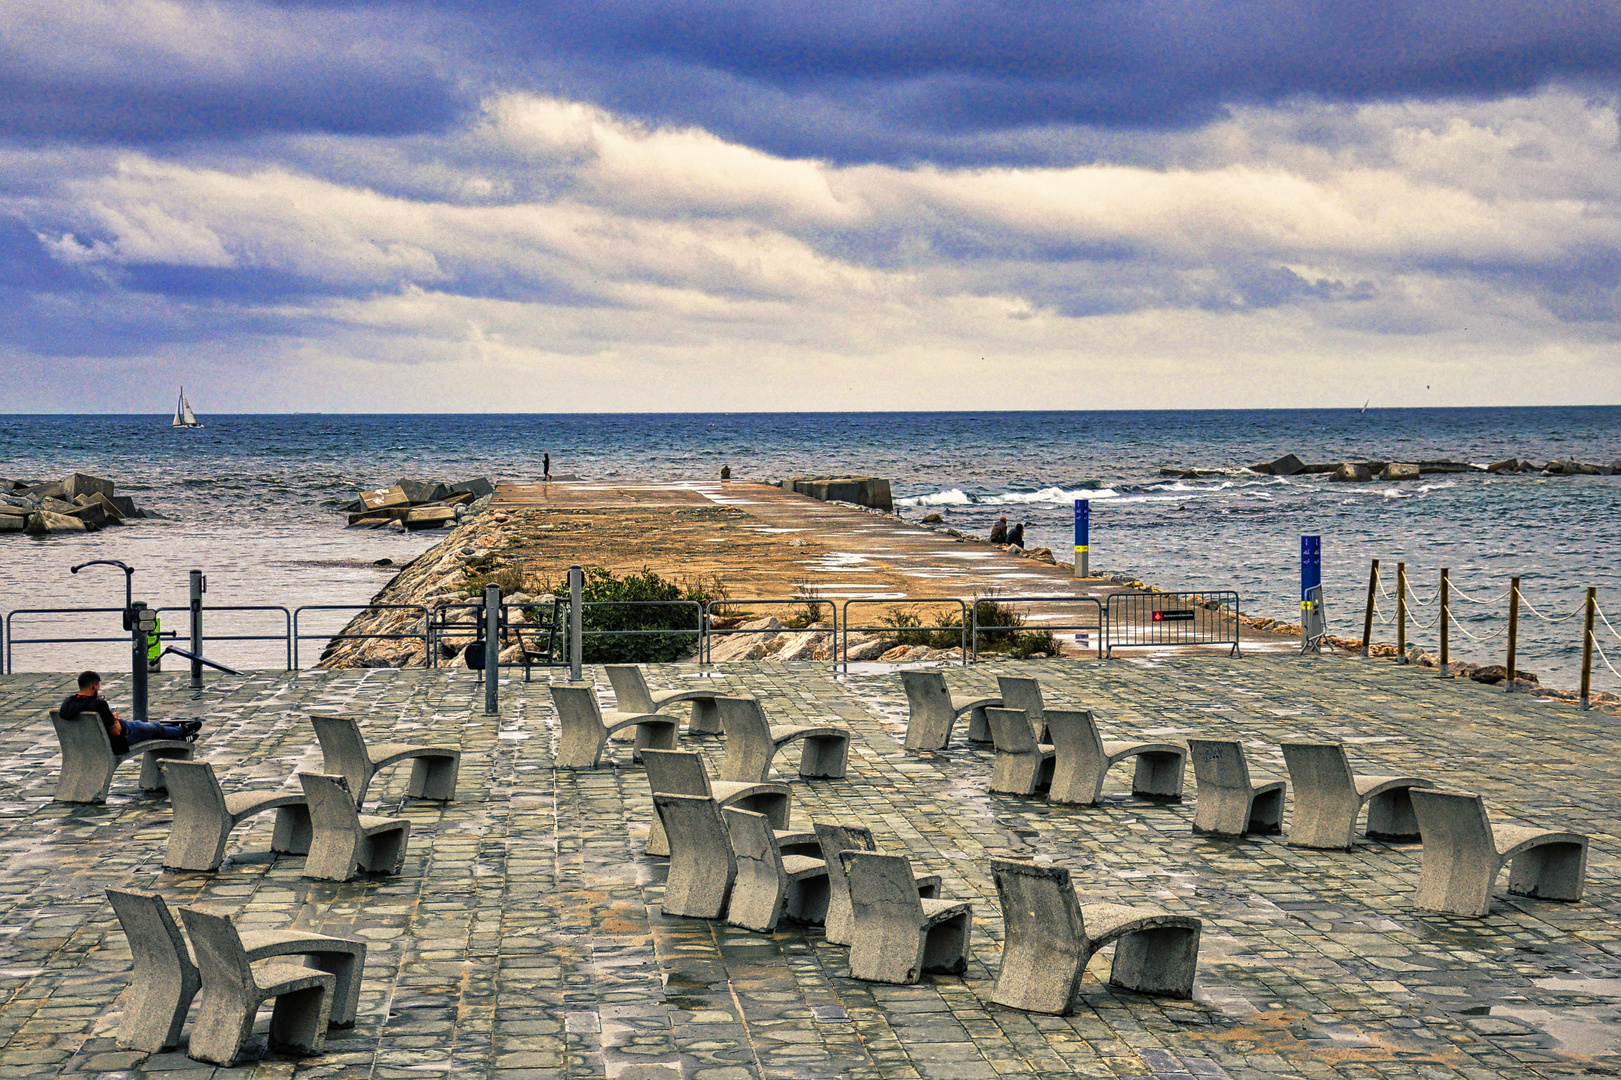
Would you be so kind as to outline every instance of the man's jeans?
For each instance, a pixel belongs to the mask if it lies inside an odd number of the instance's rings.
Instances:
[[[181,740],[185,738],[185,730],[178,725],[128,720],[120,720],[123,737],[128,744],[133,745],[141,742],[160,739]]]

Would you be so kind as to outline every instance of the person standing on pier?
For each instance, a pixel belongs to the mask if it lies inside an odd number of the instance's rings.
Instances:
[[[543,454],[543,482],[549,483],[550,477],[550,464],[549,451]]]

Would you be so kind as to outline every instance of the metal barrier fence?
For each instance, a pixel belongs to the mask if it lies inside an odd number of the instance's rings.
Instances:
[[[854,605],[899,605],[913,607],[920,605],[958,605],[961,612],[961,620],[957,627],[963,665],[969,663],[969,640],[972,617],[968,609],[969,601],[957,598],[926,599],[909,601],[902,598],[852,598],[844,601],[842,618],[838,620],[842,625],[842,635],[834,639],[841,644],[835,652],[835,669],[841,664],[848,670],[849,633],[853,630],[864,632],[880,631],[884,632],[926,634],[947,632],[954,628],[947,626],[923,627],[901,627],[890,624],[870,626],[851,626],[849,622],[849,609]]]
[[[1150,593],[1118,593],[1109,595],[1105,612],[1105,639],[1103,656],[1110,657],[1116,648],[1185,646],[1230,643],[1232,656],[1240,655],[1239,595],[1233,591],[1189,591]]]
[[[125,608],[54,608],[50,609],[18,609],[8,613],[5,619],[5,656],[3,672],[14,672],[13,646],[18,645],[70,644],[129,644],[129,632],[125,630],[115,637],[63,637],[17,638],[12,623],[14,616],[43,615],[103,614],[123,615]],[[280,612],[285,619],[284,631],[278,634],[208,634],[205,639],[211,642],[233,641],[238,642],[259,641],[284,643],[288,668],[296,667],[292,634],[293,617],[287,608],[273,605],[226,605],[204,609],[204,614],[262,612]],[[178,613],[190,614],[190,607],[171,606],[155,609],[159,614]]]
[[[293,668],[297,669],[299,665],[299,642],[303,640],[327,640],[333,643],[346,640],[422,640],[424,650],[424,666],[431,666],[427,626],[429,610],[425,605],[398,604],[361,604],[357,605],[306,605],[294,609],[291,634]],[[299,631],[300,615],[310,611],[373,611],[402,610],[421,612],[423,627],[421,631],[414,633],[316,633],[304,634]]]
[[[593,608],[640,607],[670,607],[687,608],[693,611],[695,625],[691,628],[680,627],[645,630],[619,629],[596,630],[580,629],[581,640],[596,636],[622,636],[626,637],[649,636],[689,636],[695,638],[693,651],[702,654],[706,627],[704,616],[704,604],[697,601],[682,600],[678,601],[581,601],[582,618]],[[561,612],[566,612],[570,605],[566,599],[559,598],[557,602]],[[563,636],[566,654],[569,635],[565,629]]]
[[[204,608],[203,613],[209,615],[221,612],[280,612],[284,618],[284,628],[282,634],[234,635],[205,634],[205,640],[212,642],[280,641],[285,645],[288,670],[295,667],[294,643],[292,638],[293,616],[289,609],[281,606],[267,605],[227,605]],[[159,613],[178,612],[190,613],[190,607],[164,607],[158,609]]]
[[[1095,632],[1097,653],[1100,659],[1104,654],[1104,632],[1106,619],[1103,602],[1093,597],[1057,596],[997,596],[993,598],[977,598],[973,605],[972,659],[979,660],[979,641],[981,636],[1001,631],[1015,635],[1022,632],[1039,631],[1089,630]],[[978,624],[981,604],[994,603],[1001,605],[1040,603],[1050,605],[1090,605],[1098,612],[1094,623],[1049,623],[1044,621],[1036,626],[1026,625],[1018,627],[982,627]]]
[[[714,608],[741,608],[747,606],[803,606],[808,608],[812,605],[827,606],[831,616],[831,631],[835,648],[838,640],[838,610],[836,601],[802,597],[789,598],[769,598],[731,599],[720,601],[712,601],[704,605],[704,636],[701,662],[706,665],[713,663],[712,652],[714,637],[759,632],[732,627],[718,629],[713,626]]]
[[[499,659],[501,650],[495,650],[496,662],[500,667],[525,669],[525,682],[529,682],[532,667],[567,666],[558,644],[562,633],[561,611],[567,602],[556,598],[549,603],[529,602],[515,604],[503,603],[497,628],[502,635],[510,635],[522,648],[521,661],[503,662]],[[480,600],[453,604],[438,604],[431,610],[428,622],[428,642],[431,665],[437,667],[446,640],[451,637],[471,639],[469,643],[484,642],[485,626],[483,617],[484,603]],[[552,612],[551,622],[511,618],[513,612],[544,611],[548,609]],[[473,614],[470,621],[451,621],[451,612],[467,612]],[[537,639],[533,647],[524,637],[533,633]],[[544,652],[538,647],[541,634],[547,642]],[[483,662],[490,662],[487,650]]]

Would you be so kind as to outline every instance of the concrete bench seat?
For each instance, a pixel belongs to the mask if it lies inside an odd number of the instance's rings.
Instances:
[[[789,786],[783,783],[738,783],[710,780],[701,755],[693,751],[651,750],[643,751],[642,760],[652,794],[679,794],[713,798],[723,807],[736,807],[766,815],[782,844],[790,847],[811,845],[810,854],[819,854],[813,831],[790,829],[791,797]],[[655,813],[644,852],[654,856],[668,856],[670,851],[661,818]]]
[[[724,689],[690,688],[652,691],[647,684],[643,668],[639,665],[604,665],[616,698],[616,712],[646,714],[660,711],[668,705],[686,702],[691,702],[687,730],[688,735],[720,735],[723,730],[715,703],[716,698],[725,694]]]
[[[922,898],[908,857],[847,849],[840,853],[851,894],[853,922],[849,961],[851,977],[861,980],[897,984],[917,983],[925,972],[959,974],[965,971],[971,924],[971,903]]]
[[[201,981],[191,946],[175,922],[163,897],[151,892],[110,889],[106,892],[128,941],[134,962],[131,984],[117,1038],[118,1046],[156,1054],[180,1044],[184,1022]],[[366,953],[366,942],[289,929],[239,930],[239,939],[250,962],[295,956],[336,979],[330,1015],[331,1027],[350,1027],[356,1022]]]
[[[1196,782],[1196,801],[1193,828],[1195,833],[1225,836],[1241,836],[1246,833],[1273,834],[1281,832],[1286,782],[1269,776],[1251,775],[1241,742],[1233,740],[1189,738],[1188,747]]]
[[[725,919],[730,924],[761,932],[772,932],[783,915],[803,924],[822,924],[825,920],[829,897],[828,874],[825,862],[819,858],[782,853],[771,821],[765,815],[729,806],[721,811],[729,833],[736,871]]]
[[[719,920],[725,914],[737,872],[737,863],[732,850],[730,833],[719,805],[712,797],[659,793],[653,797],[656,812],[662,820],[671,848],[661,909],[665,915]]]
[[[371,780],[380,771],[406,759],[412,761],[412,772],[407,791],[407,797],[435,801],[454,800],[459,768],[460,750],[454,747],[396,743],[382,743],[368,746],[355,716],[309,713],[323,756],[322,772],[345,777],[357,807],[363,805]]]
[[[1023,710],[1036,733],[1038,742],[1052,743],[1050,732],[1046,722],[1044,697],[1038,680],[1032,677],[1016,676],[998,676],[997,680],[1000,694],[1002,698],[1001,706],[1008,709]],[[995,741],[988,737],[975,740],[971,730],[970,739],[974,741]]]
[[[1192,996],[1201,928],[1199,918],[1173,915],[1153,909],[1111,904],[1080,905],[1067,868],[1039,866],[1024,860],[993,858],[991,864],[1005,926],[1002,964],[990,999],[1011,1008],[1054,1015],[1070,1014],[1088,962],[1098,950],[1117,941],[1109,983],[1138,992],[1186,999]]]
[[[824,937],[829,943],[849,946],[853,931],[853,912],[849,883],[839,854],[844,851],[877,851],[877,846],[871,830],[865,826],[813,822],[814,833],[818,841],[823,861],[828,871],[829,897],[824,923]],[[937,897],[941,879],[935,874],[915,875],[919,896],[932,899]]]
[[[104,802],[117,765],[140,756],[141,768],[138,784],[142,791],[164,790],[164,782],[158,766],[159,761],[167,759],[192,760],[195,744],[182,740],[150,740],[132,745],[125,754],[116,754],[104,725],[97,714],[87,713],[65,721],[57,710],[51,710],[50,717],[61,749],[62,761],[53,797],[56,802],[83,804]]]
[[[252,1031],[258,1010],[264,1001],[275,998],[269,1032],[270,1049],[285,1053],[312,1056],[322,1053],[336,991],[335,975],[288,961],[252,964],[243,940],[231,919],[196,907],[179,909],[192,945],[201,983],[201,999],[186,1053],[192,1059],[230,1067]]]
[[[634,727],[632,759],[639,760],[643,749],[674,749],[678,742],[677,721],[672,717],[654,712],[641,713],[603,712],[593,687],[585,685],[552,684],[549,689],[559,722],[559,747],[554,763],[556,768],[590,769],[598,767],[610,735],[615,731]]]
[[[1056,749],[1053,745],[1037,742],[1031,723],[1023,709],[992,708],[985,710],[995,749],[995,763],[989,791],[1025,795],[1030,795],[1051,786],[1054,774]]]
[[[297,790],[244,790],[225,795],[210,763],[181,760],[164,760],[160,765],[174,814],[163,864],[168,869],[211,871],[219,869],[231,831],[244,820],[272,809],[276,815],[270,850],[275,853],[308,854],[312,831],[306,796]]]
[[[775,754],[790,742],[803,741],[799,772],[802,779],[843,778],[847,770],[850,730],[846,727],[830,725],[770,725],[759,701],[753,698],[719,697],[716,701],[726,737],[726,750],[721,769],[721,779],[732,782],[763,782],[767,780]]]
[[[1002,702],[999,696],[950,694],[943,673],[936,671],[908,671],[900,673],[909,708],[908,722],[904,746],[907,751],[935,751],[944,749],[948,746],[955,721],[965,712],[970,714],[970,740],[975,731],[985,729],[984,709],[988,706],[1000,706]]]
[[[1102,741],[1090,710],[1046,710],[1044,716],[1057,755],[1048,800],[1056,804],[1095,805],[1101,799],[1105,777],[1113,765],[1129,758],[1136,758],[1132,795],[1161,802],[1179,801],[1182,796],[1186,748],[1171,742]]]
[[[403,864],[409,840],[410,822],[403,819],[360,814],[348,790],[345,778],[335,775],[299,773],[298,777],[307,800],[312,827],[312,838],[302,877],[322,880],[348,882],[363,873],[389,875],[398,873]]]
[[[1370,838],[1405,841],[1419,840],[1419,831],[1409,795],[1410,789],[1434,787],[1432,781],[1416,776],[1353,775],[1343,744],[1300,741],[1283,742],[1282,750],[1295,796],[1287,843],[1296,847],[1349,850],[1354,844],[1357,818],[1362,807],[1367,805],[1367,834]]]
[[[1507,891],[1513,895],[1568,902],[1581,900],[1589,838],[1574,832],[1490,823],[1482,798],[1477,794],[1447,790],[1415,788],[1409,792],[1423,844],[1420,882],[1414,905],[1421,909],[1464,916],[1489,915],[1492,889],[1504,863],[1512,863]]]

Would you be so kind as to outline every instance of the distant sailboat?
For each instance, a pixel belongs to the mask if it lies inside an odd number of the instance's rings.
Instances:
[[[1366,412],[1368,407],[1371,402],[1371,397],[1365,401],[1364,405],[1359,411],[1359,415]]]
[[[171,425],[172,428],[201,428],[205,425],[198,421],[186,396],[182,385]]]

